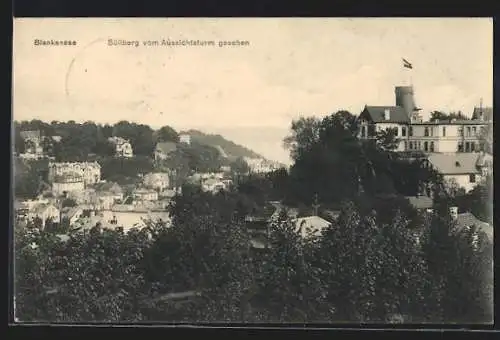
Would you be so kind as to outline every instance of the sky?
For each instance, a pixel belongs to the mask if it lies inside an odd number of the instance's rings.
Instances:
[[[288,152],[281,146],[292,120],[302,116],[324,116],[342,109],[358,114],[365,105],[394,105],[394,86],[413,84],[417,106],[422,107],[424,118],[433,110],[470,112],[482,101],[484,106],[493,106],[493,22],[487,18],[403,18],[358,18],[354,19],[326,18],[254,18],[126,19],[82,18],[76,19],[24,18],[14,20],[13,89],[13,120],[31,119],[107,123],[125,120],[151,125],[154,129],[167,124],[179,130],[194,128],[210,133],[219,133],[262,154],[267,158],[289,163]],[[144,46],[143,41],[176,41],[180,39],[214,41],[216,46]],[[35,46],[34,39],[77,41],[75,46]],[[109,45],[108,39],[138,41],[138,46]],[[237,41],[249,42],[239,46],[219,46],[219,41]],[[414,68],[410,70],[403,68],[402,57],[411,62]]]

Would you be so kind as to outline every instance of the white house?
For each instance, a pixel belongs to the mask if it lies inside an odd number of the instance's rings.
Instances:
[[[167,190],[165,189],[169,188],[170,182],[170,176],[168,173],[164,172],[160,172],[156,173],[149,173],[145,175],[143,179],[143,183],[146,188],[162,191]]]
[[[157,191],[144,188],[138,188],[140,189],[136,189],[133,193],[134,199],[138,200],[139,201],[154,201],[158,200],[158,193]]]
[[[39,218],[42,222],[42,227],[45,227],[47,220],[51,219],[50,220],[55,223],[60,223],[60,212],[58,208],[51,204],[40,203],[32,207],[29,211],[27,215],[28,220],[31,221],[36,218]]]
[[[117,157],[121,157],[128,158],[133,157],[133,149],[131,143],[127,140],[123,138],[114,136],[116,137],[111,137],[107,140],[115,146],[115,154]]]
[[[297,218],[295,223],[297,230],[301,233],[302,237],[306,238],[312,236],[320,236],[325,229],[329,227],[331,223],[324,219],[318,216],[310,216],[306,217]]]
[[[488,173],[488,163],[481,161],[485,159],[481,154],[475,153],[461,153],[449,154],[433,153],[428,155],[426,163],[427,165],[432,167],[442,174],[445,181],[448,185],[458,185],[458,187],[464,188],[466,192],[472,190],[483,178],[484,174]]]
[[[66,172],[62,174],[54,176],[52,184],[52,193],[56,196],[58,196],[70,193],[83,191],[85,188],[85,184],[83,176],[81,174],[74,172]]]
[[[191,144],[191,136],[188,134],[183,134],[179,135],[180,144],[181,143],[183,143],[189,145]]]

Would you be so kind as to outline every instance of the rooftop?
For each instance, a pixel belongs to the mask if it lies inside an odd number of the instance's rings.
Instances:
[[[398,106],[370,106],[366,105],[364,109],[360,116],[363,116],[363,118],[368,118],[372,121],[376,123],[384,123],[382,122],[391,123],[410,123],[410,119],[403,108]],[[385,111],[388,110],[390,114],[388,120],[385,119]]]
[[[445,175],[462,174],[476,174],[480,173],[477,167],[477,162],[481,154],[475,153],[459,153],[449,154],[433,153],[428,155],[428,160],[433,166],[437,171]]]
[[[173,142],[161,142],[156,144],[156,149],[163,153],[168,154],[177,150],[177,144]]]
[[[410,203],[414,208],[419,209],[428,209],[433,207],[433,199],[427,196],[406,196],[405,198],[409,200]]]

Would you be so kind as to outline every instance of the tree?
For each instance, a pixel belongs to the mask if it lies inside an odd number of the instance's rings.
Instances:
[[[291,134],[284,139],[284,146],[290,150],[291,155],[292,159],[296,159],[303,153],[309,149],[312,145],[318,141],[319,137],[319,130],[320,122],[317,118],[311,117],[306,118],[302,117],[297,120],[293,121],[291,125]]]
[[[430,121],[443,121],[455,119],[460,120],[467,120],[470,119],[466,116],[460,111],[456,112],[452,112],[449,114],[439,111],[432,111],[431,114]]]
[[[164,126],[155,132],[155,138],[157,142],[179,142],[179,136],[178,134],[172,127],[168,126]]]

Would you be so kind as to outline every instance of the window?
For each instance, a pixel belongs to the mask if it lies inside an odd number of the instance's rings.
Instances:
[[[413,142],[410,141],[409,144],[409,149],[412,150],[413,148]]]
[[[366,126],[362,126],[361,129],[361,137],[364,137],[362,138],[366,137]]]
[[[464,152],[464,145],[461,143],[459,143],[458,146],[458,152]]]
[[[470,183],[474,183],[476,182],[476,178],[475,174],[470,174],[469,177],[469,181]]]
[[[463,127],[459,127],[458,129],[458,133],[460,137],[463,137],[464,133],[463,132]]]
[[[400,135],[399,134],[399,129],[397,126],[395,129],[394,127],[395,135],[396,136]]]
[[[430,144],[430,152],[434,152],[434,142],[431,141]]]
[[[471,152],[475,152],[475,148],[476,150],[475,145],[475,144],[476,143],[472,142],[470,144],[470,150]]]
[[[418,141],[418,145],[417,149],[420,150],[421,150],[421,143],[422,142]]]
[[[467,142],[465,144],[465,152],[470,152],[470,144],[471,143]]]
[[[404,150],[407,150],[407,143],[408,142],[404,141]]]
[[[428,143],[426,140],[424,143],[424,151],[427,152],[428,150]]]
[[[404,126],[403,125],[402,129],[401,133],[402,131],[402,136],[405,137],[406,135],[406,127]]]
[[[469,137],[471,136],[471,127],[467,127],[467,129],[466,136]]]
[[[409,136],[413,136],[413,127],[410,126],[409,129]]]
[[[442,136],[445,137],[446,135],[446,127],[443,127],[442,130]]]
[[[427,127],[425,127],[424,132],[424,136],[427,137],[429,136],[429,128]]]
[[[472,135],[475,136],[476,136],[477,130],[478,129],[474,126],[473,128],[472,126]]]

